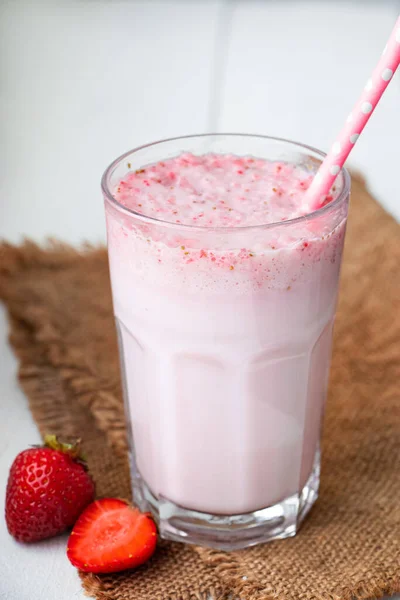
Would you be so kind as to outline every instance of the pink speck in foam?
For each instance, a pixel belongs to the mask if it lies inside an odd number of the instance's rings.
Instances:
[[[147,217],[162,217],[166,222],[188,225],[196,225],[201,224],[206,227],[233,227],[265,224],[284,221],[304,215],[304,196],[312,180],[312,175],[300,166],[281,162],[274,162],[252,157],[240,157],[232,155],[208,154],[198,156],[188,153],[183,154],[134,171],[130,170],[122,180],[117,183],[114,193],[116,200],[127,207],[140,212]],[[331,201],[335,195],[330,194],[325,202]]]

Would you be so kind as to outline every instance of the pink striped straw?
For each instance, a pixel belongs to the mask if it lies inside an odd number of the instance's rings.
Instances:
[[[345,124],[319,168],[307,193],[305,201],[311,211],[318,209],[323,203],[340,171],[389,83],[400,62],[400,16],[399,16],[387,44],[377,65],[366,85],[358,101],[347,119]]]

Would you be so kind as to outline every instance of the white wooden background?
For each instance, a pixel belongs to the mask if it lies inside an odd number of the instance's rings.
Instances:
[[[400,9],[399,1],[293,0],[156,0],[52,0],[44,1],[0,0],[0,237],[16,243],[26,236],[42,242],[51,235],[73,243],[104,240],[103,208],[98,184],[104,167],[121,152],[140,144],[168,136],[209,131],[255,132],[287,137],[327,149],[368,77]],[[17,544],[6,533],[4,519],[0,516],[0,600],[76,600],[84,598],[77,575],[64,556],[66,536],[30,547]],[[363,170],[377,199],[400,219],[399,159],[400,155],[400,82],[397,74],[356,147],[349,165]],[[9,467],[17,452],[40,439],[16,380],[16,362],[7,344],[6,312],[0,307],[0,509],[3,513],[4,490]]]

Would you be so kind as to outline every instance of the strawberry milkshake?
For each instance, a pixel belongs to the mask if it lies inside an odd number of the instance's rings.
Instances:
[[[131,454],[134,498],[142,510],[152,510],[164,537],[227,549],[240,548],[271,539],[293,535],[317,496],[319,480],[319,441],[327,387],[333,325],[348,205],[349,177],[344,171],[320,210],[308,215],[304,197],[323,155],[314,150],[290,142],[255,136],[191,136],[154,144],[130,153],[113,163],[103,178],[113,299],[120,347]]]

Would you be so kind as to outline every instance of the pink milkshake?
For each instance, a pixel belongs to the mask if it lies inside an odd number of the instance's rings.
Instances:
[[[131,452],[134,498],[142,509],[153,511],[164,537],[230,549],[295,534],[299,524],[317,497],[319,478],[319,440],[328,379],[332,333],[347,212],[349,185],[347,173],[342,174],[323,208],[308,216],[303,199],[321,159],[320,153],[292,143],[254,136],[220,136],[194,136],[155,144],[128,154],[112,164],[102,181],[105,194],[110,268],[116,321],[119,336]]]

